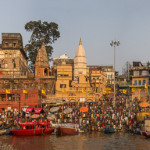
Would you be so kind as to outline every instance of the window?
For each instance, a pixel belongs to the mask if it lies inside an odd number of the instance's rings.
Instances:
[[[7,53],[5,53],[5,57],[7,57]]]
[[[66,84],[60,84],[60,88],[66,88]]]
[[[1,69],[1,65],[0,63],[0,67]]]
[[[134,83],[134,85],[137,85],[137,80],[135,80]]]
[[[8,46],[8,43],[5,43],[6,46]]]
[[[16,45],[16,43],[13,43],[14,48]]]
[[[111,80],[112,78],[112,73],[110,76]]]
[[[143,84],[141,85],[145,85],[146,81],[147,80],[143,80]]]
[[[14,63],[14,68],[16,68],[16,63]]]
[[[69,80],[69,87],[72,87],[72,83],[71,85],[72,81],[73,80]]]
[[[141,85],[141,80],[139,80],[139,85]]]
[[[11,54],[9,54],[10,59],[11,58]]]

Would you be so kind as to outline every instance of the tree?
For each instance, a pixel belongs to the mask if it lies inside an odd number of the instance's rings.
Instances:
[[[25,24],[25,30],[31,32],[32,32],[29,42],[25,47],[27,51],[29,63],[29,67],[33,70],[33,64],[35,64],[35,62],[38,50],[41,46],[43,42],[45,43],[47,54],[50,62],[53,51],[53,47],[50,45],[53,43],[60,37],[60,32],[58,30],[58,24],[54,23],[56,22],[51,22],[49,23],[45,21],[43,22],[42,23],[40,19],[39,21],[31,21]]]

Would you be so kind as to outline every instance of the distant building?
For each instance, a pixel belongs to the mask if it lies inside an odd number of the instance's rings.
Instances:
[[[106,78],[107,82],[106,80],[107,84],[108,85],[113,85],[114,83],[114,70],[113,66],[101,66],[102,71],[106,74]]]
[[[105,72],[103,72],[101,67],[99,66],[87,66],[89,67],[90,77],[90,83],[91,85],[97,93],[100,93],[100,95],[103,95],[103,88],[105,88],[107,83],[106,81],[107,79],[106,80],[106,76]]]
[[[74,59],[70,58],[65,54],[62,55],[58,58],[53,58],[53,67],[59,66],[62,65],[68,65],[68,64],[73,66],[74,62]]]
[[[140,100],[142,98],[140,97],[145,97],[145,96],[149,98],[149,94],[148,90],[149,92],[150,76],[150,66],[147,64],[143,64],[140,62],[133,62],[133,65],[131,69],[130,70],[130,86],[132,93],[132,100],[136,98]]]
[[[124,75],[119,75],[116,80],[116,84],[118,87],[118,91],[119,91],[125,94],[129,94],[130,92],[129,82],[128,81],[126,76]]]

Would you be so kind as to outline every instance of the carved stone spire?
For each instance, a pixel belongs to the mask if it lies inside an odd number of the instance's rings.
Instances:
[[[38,53],[36,59],[35,66],[41,67],[39,66],[44,67],[49,67],[49,62],[46,50],[45,45],[43,42],[42,45],[40,49],[39,48]]]

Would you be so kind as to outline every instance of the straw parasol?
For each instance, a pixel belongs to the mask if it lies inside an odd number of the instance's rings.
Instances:
[[[66,108],[64,111],[65,114],[71,113],[72,112],[72,108]]]
[[[54,120],[55,119],[55,115],[51,114],[52,115],[48,115],[47,118],[47,119]]]
[[[60,107],[52,107],[50,110],[50,112],[54,112],[58,111]]]

